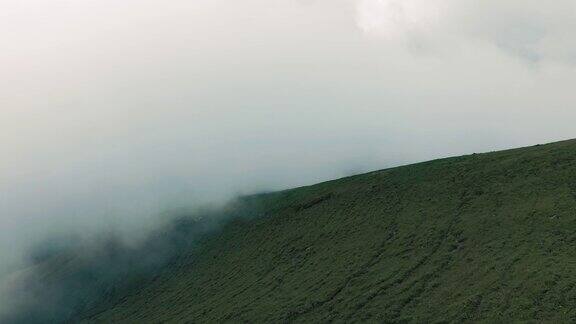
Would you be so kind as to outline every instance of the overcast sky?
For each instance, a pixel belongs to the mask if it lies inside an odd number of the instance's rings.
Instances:
[[[56,230],[97,228],[137,222],[167,207],[221,199],[235,194],[305,185],[354,173],[445,156],[494,150],[576,137],[576,36],[576,0],[239,0],[0,0],[0,264],[18,258],[18,248]]]

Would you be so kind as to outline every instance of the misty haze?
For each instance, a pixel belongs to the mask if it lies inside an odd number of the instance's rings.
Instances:
[[[241,0],[160,1],[156,0],[1,0],[0,15],[0,323],[245,322],[576,322],[576,254],[572,252],[576,227],[576,134],[576,1],[570,0],[547,2],[527,0]]]

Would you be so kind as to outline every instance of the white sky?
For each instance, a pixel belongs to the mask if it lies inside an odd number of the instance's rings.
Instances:
[[[491,0],[170,0],[0,0],[0,258],[9,259],[2,247],[26,244],[40,232],[113,223],[139,222],[140,217],[174,203],[219,199],[236,193],[303,185],[347,174],[438,157],[533,144],[575,137],[576,103],[576,6],[575,1]]]

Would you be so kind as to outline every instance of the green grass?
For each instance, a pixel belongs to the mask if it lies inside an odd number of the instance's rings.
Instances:
[[[502,322],[576,321],[576,140],[515,150],[445,159],[385,170],[258,197],[264,215],[252,220],[236,221],[202,243],[202,248],[181,259],[178,265],[109,309],[87,319],[99,322],[347,322],[361,321],[400,322],[450,322],[473,321]]]
[[[576,322],[576,140],[556,143],[514,150],[444,159],[374,172],[287,191],[250,197],[259,205],[259,217],[251,219],[236,219],[215,234],[204,238],[197,248],[183,253],[167,270],[97,314],[85,313],[85,321],[106,323],[121,322],[189,322],[200,323],[223,322],[453,322],[474,321],[497,322]]]

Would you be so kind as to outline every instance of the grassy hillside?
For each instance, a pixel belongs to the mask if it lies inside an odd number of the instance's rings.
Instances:
[[[137,288],[128,290],[102,307],[84,311],[81,316],[85,322],[326,322],[381,321],[392,322],[529,321],[576,321],[576,140],[514,150],[444,159],[364,174],[307,187],[253,197],[255,218],[236,218],[213,235],[203,236],[193,248],[183,249],[169,266]]]

